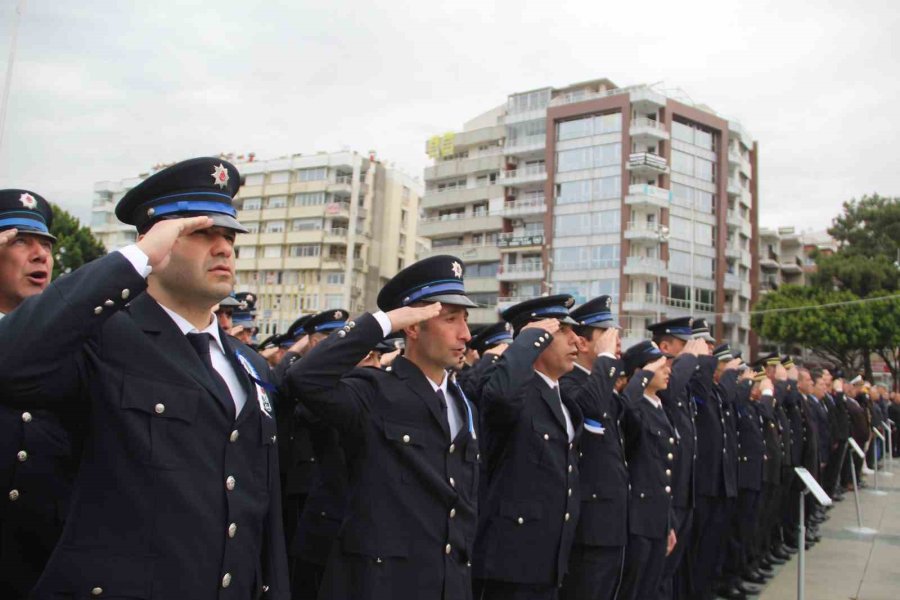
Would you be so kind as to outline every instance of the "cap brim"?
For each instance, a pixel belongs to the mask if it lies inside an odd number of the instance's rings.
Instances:
[[[55,242],[58,241],[56,237],[46,232],[25,227],[21,226],[16,227],[18,234],[26,234],[38,236],[44,238],[49,239]],[[7,230],[13,227],[7,227],[2,230]]]
[[[709,334],[702,334],[698,336],[697,335],[697,339],[701,339],[707,342],[714,343],[716,342],[715,338],[714,338]]]
[[[694,338],[692,334],[686,334],[668,333],[670,334],[665,334],[684,341],[690,341]]]
[[[608,321],[604,321],[592,323],[587,326],[594,327],[600,329],[612,329],[610,328],[619,329],[623,329],[617,322],[610,320]]]
[[[441,295],[431,296],[427,298],[423,298],[422,301],[427,302],[439,302],[443,304],[447,304],[471,308],[480,308],[480,305],[474,302],[466,296],[459,294],[449,294],[445,295]]]
[[[241,233],[247,233],[250,231],[232,216],[219,213],[205,215],[210,217],[213,221],[214,226],[222,227],[234,230]]]
[[[566,317],[559,318],[560,323],[564,324],[575,325],[579,325],[579,323],[569,316],[564,316]]]

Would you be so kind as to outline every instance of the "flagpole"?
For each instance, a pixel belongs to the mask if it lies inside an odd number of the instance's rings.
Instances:
[[[12,81],[13,70],[15,59],[18,31],[20,21],[25,9],[26,0],[19,0],[15,10],[15,15],[13,23],[10,46],[2,98],[0,98],[0,154],[2,152],[6,117],[9,97]]]

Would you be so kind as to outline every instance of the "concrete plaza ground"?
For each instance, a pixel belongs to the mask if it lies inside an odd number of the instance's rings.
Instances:
[[[829,514],[831,518],[820,526],[821,541],[806,552],[805,600],[900,600],[900,459],[894,459],[894,477],[883,477],[879,473],[879,488],[887,492],[884,496],[873,495],[874,481],[872,474],[867,477],[868,488],[859,491],[863,525],[878,531],[873,535],[859,535],[845,529],[857,525],[855,505],[852,493],[846,494],[843,501],[836,504]],[[762,600],[787,600],[797,598],[797,555],[779,569],[758,598]]]

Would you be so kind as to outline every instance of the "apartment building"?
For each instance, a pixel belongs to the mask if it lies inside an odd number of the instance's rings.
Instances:
[[[258,322],[262,336],[285,331],[289,324],[301,315],[331,308],[346,308],[353,314],[374,308],[378,291],[388,279],[417,258],[417,218],[423,185],[394,167],[376,160],[374,154],[345,152],[297,155],[262,161],[253,156],[229,156],[245,180],[234,202],[240,221],[251,231],[236,238],[237,291],[252,291],[257,297]],[[110,251],[134,241],[133,228],[117,225],[113,211],[118,198],[151,173],[136,178],[96,184],[93,229]]]
[[[760,275],[759,287],[761,295],[776,289],[783,285],[806,285],[810,274],[815,273],[816,265],[812,255],[816,252],[829,253],[837,252],[837,243],[825,231],[798,233],[794,227],[782,227],[777,229],[761,228],[759,232],[759,253]]]
[[[758,289],[756,143],[740,124],[722,117],[708,107],[680,100],[642,84],[621,89],[605,78],[559,88],[548,87],[509,95],[507,102],[465,123],[462,131],[432,137],[425,146],[434,163],[426,169],[421,234],[432,239],[432,253],[452,252],[467,260],[467,284],[486,308],[474,311],[470,320],[485,323],[497,319],[497,310],[526,298],[549,293],[570,293],[579,303],[603,293],[613,296],[628,344],[647,336],[645,325],[658,319],[684,315],[707,316],[718,337],[746,350],[751,342],[747,313]]]

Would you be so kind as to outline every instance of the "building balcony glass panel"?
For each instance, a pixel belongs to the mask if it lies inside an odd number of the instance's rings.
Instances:
[[[623,304],[623,311],[630,313],[650,313],[663,312],[665,309],[665,298],[657,294],[635,293],[626,293]]]
[[[669,139],[669,133],[663,124],[657,121],[643,117],[632,120],[629,131],[632,138],[657,141]]]
[[[547,177],[546,169],[544,165],[534,165],[530,166],[524,166],[514,170],[504,171],[501,172],[501,184],[508,186],[514,186],[545,181]]]
[[[668,208],[671,202],[671,194],[670,190],[647,184],[631,184],[628,189],[628,193],[625,198],[625,203],[632,206],[640,206],[652,208]]]
[[[659,155],[647,152],[630,153],[626,168],[634,173],[638,174],[655,175],[669,173],[669,168],[666,159]]]
[[[504,149],[504,153],[511,156],[534,153],[543,151],[546,145],[546,135],[534,135],[532,136],[527,136],[511,139],[507,139]]]
[[[657,258],[634,256],[629,256],[626,261],[623,272],[627,275],[644,275],[656,277],[666,277],[667,271],[665,262]]]
[[[546,205],[544,195],[542,194],[538,196],[532,196],[504,203],[502,208],[491,214],[499,214],[504,217],[517,217],[529,215],[540,214],[546,212]]]
[[[544,277],[543,263],[540,261],[528,262],[513,264],[501,264],[497,276],[500,281],[542,280]]]
[[[659,225],[655,223],[639,222],[630,222],[626,224],[624,237],[629,240],[653,244],[658,244],[663,238],[663,231]]]

